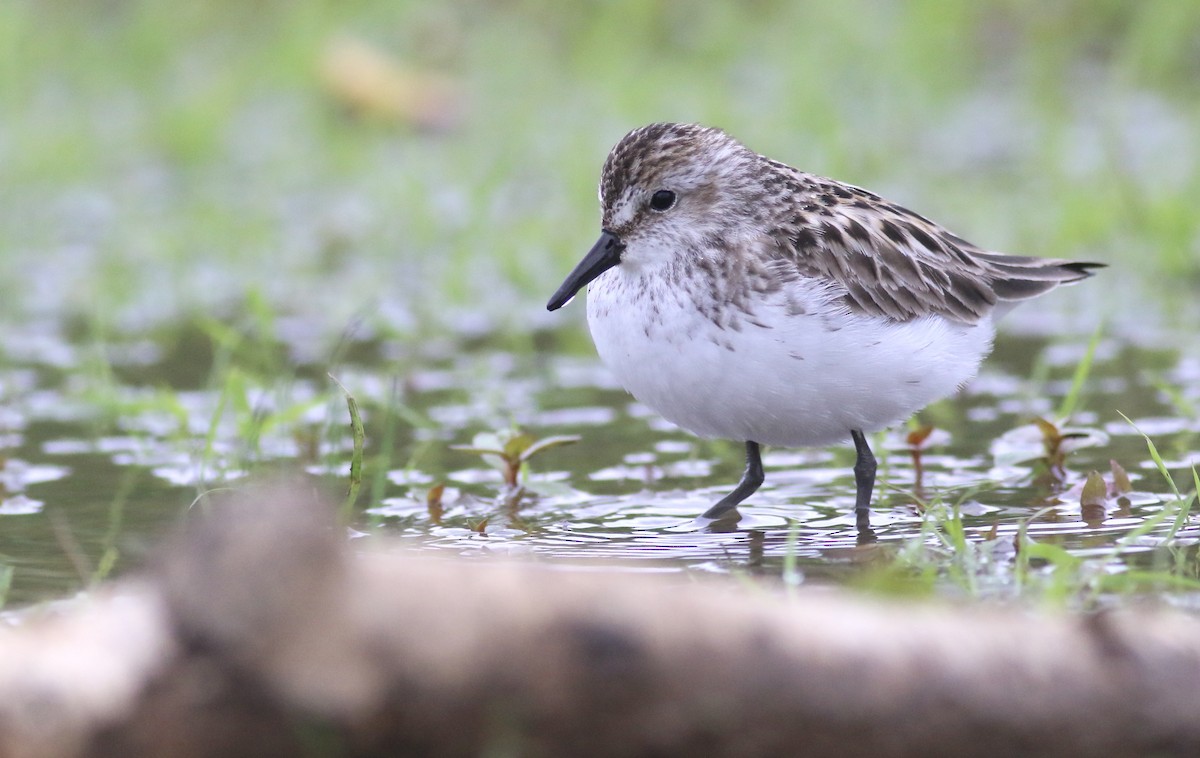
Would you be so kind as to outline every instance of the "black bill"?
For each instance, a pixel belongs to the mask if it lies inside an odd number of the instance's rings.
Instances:
[[[604,229],[599,239],[576,267],[571,272],[547,304],[547,310],[553,311],[561,307],[571,300],[578,291],[603,273],[619,263],[625,246],[615,234]]]

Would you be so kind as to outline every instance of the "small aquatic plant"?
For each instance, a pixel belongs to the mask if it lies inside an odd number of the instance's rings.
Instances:
[[[483,432],[475,435],[470,445],[452,445],[451,449],[480,455],[488,463],[500,471],[507,489],[514,490],[520,486],[519,480],[522,471],[530,460],[552,448],[580,441],[579,435],[558,435],[539,439],[518,429],[496,432]]]

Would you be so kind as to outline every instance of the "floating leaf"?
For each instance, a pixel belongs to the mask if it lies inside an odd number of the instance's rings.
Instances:
[[[1087,479],[1081,491],[1080,502],[1082,519],[1091,526],[1096,526],[1104,521],[1107,509],[1107,486],[1099,472],[1092,471],[1087,474]]]
[[[1045,419],[1038,418],[1027,425],[1014,428],[994,440],[989,448],[998,466],[1007,466],[1041,459],[1053,467],[1063,467],[1067,453],[1083,448],[1103,446],[1108,443],[1108,435],[1099,430],[1080,427],[1063,428]]]
[[[1101,475],[1095,471],[1090,471],[1081,492],[1081,506],[1097,505],[1101,507],[1105,505],[1107,498],[1107,487]]]
[[[1052,466],[1061,465],[1065,456],[1061,448],[1063,436],[1057,425],[1041,417],[1035,417],[1032,422],[1042,434],[1046,458]]]
[[[472,445],[449,445],[450,449],[457,451],[471,453],[481,455],[486,455],[503,456],[505,452],[501,449],[486,447],[479,447]]]
[[[471,445],[452,445],[451,449],[480,455],[490,464],[501,471],[505,484],[510,490],[517,487],[521,466],[540,453],[551,448],[579,441],[580,437],[572,435],[553,436],[539,440],[527,433],[513,430],[499,433],[480,433],[475,436]]]
[[[533,436],[526,433],[517,433],[505,440],[503,447],[503,452],[506,459],[513,461],[519,461],[523,460],[523,454],[528,448],[534,444],[535,440]]]
[[[581,437],[577,435],[559,435],[544,438],[533,443],[522,452],[521,457],[521,462],[527,462],[535,456],[543,452],[552,448],[575,443],[580,441]]]
[[[1043,433],[1044,439],[1049,443],[1057,444],[1061,437],[1059,429],[1057,425],[1050,421],[1041,417],[1034,417],[1031,422]]]
[[[1114,460],[1110,460],[1112,472],[1112,481],[1111,490],[1114,495],[1121,494],[1125,494],[1133,491],[1132,485],[1126,470]]]

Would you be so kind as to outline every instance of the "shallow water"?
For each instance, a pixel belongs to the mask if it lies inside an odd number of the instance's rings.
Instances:
[[[1054,415],[1088,342],[1084,336],[1056,340],[1005,334],[978,379],[957,396],[919,415],[936,429],[919,451],[920,479],[905,428],[874,438],[880,470],[872,517],[875,539],[865,540],[853,528],[853,448],[765,451],[766,484],[741,507],[739,522],[704,524],[695,518],[736,483],[742,468],[740,444],[697,439],[667,424],[618,388],[575,331],[537,331],[523,349],[496,335],[405,343],[374,339],[350,340],[333,372],[363,407],[368,433],[367,472],[354,529],[399,537],[412,548],[474,556],[521,556],[589,570],[760,573],[811,582],[848,580],[914,542],[939,548],[925,511],[940,504],[956,506],[970,542],[987,547],[976,580],[1003,597],[1011,589],[1012,538],[1026,522],[1030,536],[1100,563],[1101,572],[1160,565],[1170,518],[1114,556],[1116,541],[1161,511],[1170,494],[1139,433],[1116,413],[1119,409],[1152,437],[1181,489],[1189,492],[1200,422],[1191,410],[1200,400],[1200,361],[1171,347],[1149,347],[1116,337],[1100,340],[1083,407],[1072,419],[1065,465],[1055,476],[1046,466],[1043,436],[1029,420]],[[7,359],[0,373],[0,564],[9,580],[8,603],[22,604],[72,593],[96,576],[138,565],[156,538],[204,491],[242,482],[247,472],[284,464],[345,486],[351,451],[344,400],[315,361],[289,377],[206,388],[193,386],[222,361],[218,350],[177,349],[186,328],[168,340],[143,337],[103,348],[111,372],[89,373],[89,347],[50,323],[6,337]],[[509,429],[515,424],[539,437],[572,433],[582,440],[535,457],[519,494],[504,488],[499,471],[471,453],[451,449],[481,432]],[[1133,490],[1105,498],[1102,514],[1083,519],[1079,492],[1088,470],[1111,475],[1113,460],[1128,472]],[[1188,524],[1171,545],[1194,550],[1198,529]],[[446,484],[438,505],[431,508],[426,495],[437,482]],[[296,355],[286,338],[276,347]]]
[[[465,460],[443,476],[448,485],[441,522],[432,528],[421,485],[371,510],[387,530],[405,535],[424,547],[483,554],[526,554],[574,562],[600,559],[629,567],[726,571],[780,561],[790,549],[814,573],[837,575],[840,566],[891,543],[921,536],[924,504],[938,499],[957,504],[968,532],[981,540],[990,529],[1007,536],[1041,510],[1028,532],[1083,555],[1107,546],[1162,507],[1165,484],[1149,459],[1144,439],[1125,421],[1104,422],[1088,412],[1077,414],[1078,435],[1064,471],[1053,478],[1045,471],[1042,434],[1027,422],[1035,415],[1048,415],[1070,382],[1048,381],[1043,395],[1021,378],[1030,356],[1044,355],[1047,344],[1037,339],[1005,338],[980,378],[959,396],[922,415],[937,426],[920,454],[921,481],[903,429],[875,438],[882,467],[871,521],[880,545],[860,542],[851,511],[854,498],[852,447],[806,450],[768,450],[764,456],[767,482],[742,508],[737,524],[707,524],[695,518],[736,483],[741,468],[740,445],[698,440],[668,425],[609,384],[592,357],[551,360],[539,376],[545,386],[531,387],[530,406],[515,412],[524,425],[547,434],[578,433],[584,440],[574,448],[557,448],[538,461],[526,487],[536,493],[514,508],[505,506],[498,473]],[[1118,406],[1156,440],[1175,469],[1185,466],[1200,423],[1182,420],[1130,366],[1145,367],[1162,360],[1163,355],[1105,341],[1088,389],[1090,406]],[[1087,470],[1109,472],[1112,460],[1127,468],[1135,489],[1111,500],[1104,518],[1089,525],[1082,518],[1079,489]],[[431,414],[445,421],[457,416],[459,405],[431,406]],[[1073,350],[1058,349],[1058,360],[1079,359]],[[517,365],[511,379],[530,381]],[[1177,536],[1186,543],[1197,535],[1184,531]]]

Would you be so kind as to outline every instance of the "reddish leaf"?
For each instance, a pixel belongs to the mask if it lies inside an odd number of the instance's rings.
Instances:
[[[930,425],[924,425],[909,432],[906,438],[907,443],[910,447],[919,448],[925,443],[934,430],[934,426]]]
[[[427,509],[431,520],[435,525],[440,525],[444,513],[443,496],[445,488],[445,483],[439,483],[430,488],[426,496],[426,501]]]

